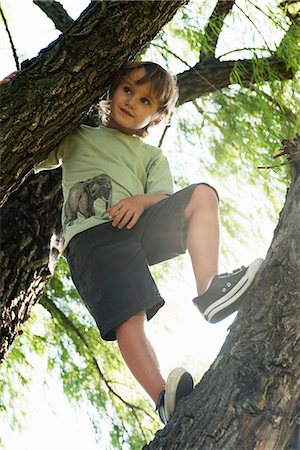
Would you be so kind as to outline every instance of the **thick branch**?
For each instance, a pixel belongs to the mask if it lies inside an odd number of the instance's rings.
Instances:
[[[218,0],[218,1],[212,13],[208,23],[205,29],[205,37],[209,47],[209,51],[201,50],[199,61],[203,62],[214,57],[216,47],[218,40],[225,18],[231,10],[234,4],[235,4],[235,0]]]
[[[228,86],[231,82],[230,77],[237,61],[226,61],[211,60],[205,63],[198,62],[192,69],[179,74],[177,76],[179,87],[179,99],[178,104],[180,105],[186,102],[191,101],[199,97],[218,90]],[[287,68],[285,63],[282,59],[275,57],[261,60],[268,63],[273,75],[276,73],[279,79],[288,79],[293,77],[293,73],[291,69]],[[243,68],[240,74],[240,79],[241,85],[247,87],[254,80],[254,63],[250,60],[243,60],[238,62]],[[265,81],[269,81],[271,72],[267,70],[261,76]]]
[[[37,5],[48,17],[48,18],[52,20],[56,28],[64,33],[73,23],[73,19],[69,16],[67,12],[64,8],[59,2],[51,0],[33,0],[33,3]]]

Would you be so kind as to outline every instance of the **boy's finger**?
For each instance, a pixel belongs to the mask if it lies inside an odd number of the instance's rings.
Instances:
[[[113,219],[114,217],[118,215],[120,211],[118,209],[114,211],[108,213],[109,218]]]
[[[122,228],[129,222],[132,217],[132,213],[131,211],[127,211],[125,215],[123,217],[121,221],[119,222],[118,227],[119,228],[121,229]]]
[[[133,216],[131,221],[128,223],[127,228],[128,229],[129,229],[133,228],[136,224],[140,216],[136,211]]]
[[[126,211],[125,209],[119,209],[121,210],[117,210],[114,215],[111,216],[111,217],[113,220],[112,224],[114,225],[112,226],[117,226],[123,217],[125,215]]]
[[[109,218],[112,218],[118,214],[121,208],[121,207],[118,202],[117,204],[112,207],[107,209],[107,211]]]
[[[119,202],[117,203],[110,208],[107,209],[107,212],[110,218],[112,218],[117,215],[123,206],[124,205],[120,203],[122,202]]]

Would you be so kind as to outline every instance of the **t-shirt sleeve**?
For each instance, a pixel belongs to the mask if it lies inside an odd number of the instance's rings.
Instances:
[[[34,168],[34,173],[38,173],[45,170],[50,170],[54,169],[58,167],[62,164],[63,154],[67,144],[67,138],[64,138],[56,150],[52,151],[45,160],[40,163],[37,164]]]
[[[163,155],[160,149],[155,149],[155,155],[151,160],[147,168],[147,176],[146,193],[151,194],[166,194],[171,195],[174,191],[173,186],[173,182],[168,160],[165,155]]]

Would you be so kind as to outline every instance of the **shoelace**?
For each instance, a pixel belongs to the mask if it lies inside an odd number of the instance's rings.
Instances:
[[[245,266],[241,266],[240,268],[236,269],[229,273],[228,272],[224,273],[218,275],[218,278],[223,278],[227,277],[231,275],[234,275],[240,272],[245,269]]]

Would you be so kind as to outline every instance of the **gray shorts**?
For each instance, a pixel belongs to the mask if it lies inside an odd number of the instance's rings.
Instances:
[[[197,184],[190,186],[159,202],[144,213],[132,229],[119,229],[112,226],[111,222],[105,223],[87,230],[74,237],[70,242],[66,254],[73,281],[81,297],[95,320],[103,339],[108,340],[116,340],[115,328],[133,316],[145,310],[149,321],[165,303],[159,292],[148,266],[164,261],[184,253],[186,249],[186,225],[184,217],[184,211]]]

